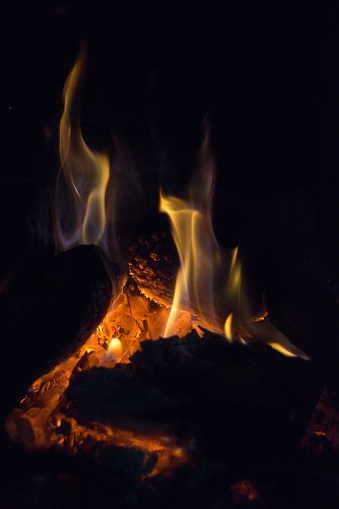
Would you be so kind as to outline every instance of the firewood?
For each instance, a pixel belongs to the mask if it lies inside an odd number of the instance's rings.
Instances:
[[[129,272],[137,284],[140,291],[153,301],[169,308],[172,306],[175,291],[176,279],[180,264],[178,253],[171,233],[169,220],[166,215],[153,210],[139,225],[132,240],[129,250]],[[215,331],[218,324],[217,330],[223,329],[226,318],[232,310],[232,304],[228,295],[225,295],[225,288],[231,259],[230,255],[229,260],[225,260],[224,268],[221,269],[220,276],[210,283],[219,286],[214,295],[214,312],[209,311],[211,301],[204,302],[204,294],[198,297],[205,305],[199,305],[193,293],[180,301],[180,310],[190,313],[202,320],[206,327]]]
[[[129,365],[117,365],[114,369],[95,368],[75,374],[57,411],[87,427],[113,427],[116,434],[118,429],[127,430],[146,436],[167,436],[170,442],[184,448],[194,444],[195,451],[198,455],[231,463],[244,464],[260,459],[284,456],[297,449],[321,390],[322,380],[314,363],[297,358],[287,358],[258,341],[246,346],[239,344],[230,345],[223,337],[206,332],[203,338],[193,331],[183,339],[176,337],[142,342],[142,349],[134,354]],[[79,444],[74,444],[75,449],[81,450],[82,437]],[[108,435],[108,445],[112,435]]]
[[[171,308],[173,298],[177,272],[179,265],[179,260],[177,252],[170,230],[169,221],[166,215],[152,211],[140,224],[135,233],[129,249],[129,263],[130,273],[137,284],[140,291],[156,302]]]
[[[71,250],[61,253],[54,257],[37,273],[19,288],[1,296],[0,307],[0,335],[2,343],[1,385],[7,389],[2,391],[3,402],[2,407],[3,412],[7,412],[10,406],[17,402],[23,391],[37,378],[48,371],[63,358],[67,357],[83,344],[104,317],[112,300],[116,298],[120,291],[122,282],[117,265],[112,265],[100,249],[96,246],[80,246]]]

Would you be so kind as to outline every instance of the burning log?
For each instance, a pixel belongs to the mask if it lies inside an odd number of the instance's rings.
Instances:
[[[180,263],[178,254],[170,228],[168,217],[155,211],[147,216],[140,224],[135,233],[129,248],[129,265],[130,273],[142,293],[155,302],[169,308],[173,306],[177,276]],[[216,282],[220,290],[213,295],[215,316],[208,311],[207,307],[201,308],[200,304],[193,295],[188,296],[180,301],[180,311],[187,312],[201,319],[204,326],[215,331],[223,330],[225,320],[232,309],[230,300],[222,290],[227,285],[227,269],[224,270],[219,281]],[[224,260],[226,269],[229,262]],[[219,327],[215,328],[217,323]]]
[[[2,411],[6,414],[11,406],[19,399],[23,391],[39,376],[45,373],[63,358],[70,356],[90,335],[105,315],[111,302],[116,299],[121,289],[122,281],[117,266],[113,266],[98,247],[83,245],[58,255],[19,288],[1,296],[0,309],[0,331],[2,342],[2,352],[1,385],[7,389],[2,392]]]
[[[175,337],[143,342],[141,351],[136,352],[128,365],[118,365],[114,368],[94,368],[74,374],[65,396],[51,418],[55,422],[72,421],[77,431],[77,438],[72,444],[72,451],[82,452],[82,445],[92,437],[93,433],[98,435],[98,446],[93,449],[96,455],[108,458],[111,447],[116,459],[116,447],[128,448],[135,447],[145,454],[150,471],[140,471],[139,475],[150,474],[157,464],[156,473],[167,462],[166,468],[177,466],[180,462],[177,456],[185,463],[199,456],[240,465],[287,454],[297,448],[321,390],[321,380],[313,363],[297,358],[287,358],[261,343],[255,342],[251,345],[229,344],[223,337],[207,332],[202,339],[195,331],[183,338]],[[152,450],[157,455],[154,465],[150,467]]]
[[[172,307],[177,272],[179,265],[179,260],[177,251],[170,230],[168,216],[154,212],[146,217],[141,223],[137,229],[129,249],[129,261],[130,273],[137,284],[140,291],[153,300],[158,303],[168,307]]]

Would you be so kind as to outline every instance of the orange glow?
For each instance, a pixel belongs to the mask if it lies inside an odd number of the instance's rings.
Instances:
[[[113,338],[110,343],[108,348],[108,352],[111,352],[115,354],[118,360],[122,357],[123,350],[121,342],[118,338]]]
[[[189,451],[182,444],[178,444],[175,432],[168,426],[163,429],[159,428],[152,422],[142,431],[109,424],[96,423],[88,427],[81,424],[74,418],[64,414],[60,402],[72,376],[80,371],[90,369],[94,366],[101,366],[112,369],[116,362],[128,362],[131,355],[140,348],[140,341],[144,339],[156,339],[160,336],[164,321],[168,314],[162,306],[153,305],[150,312],[150,302],[144,295],[131,295],[126,285],[123,292],[97,329],[83,346],[70,358],[62,362],[51,371],[34,382],[18,406],[11,413],[6,423],[7,431],[13,440],[28,449],[45,451],[53,446],[55,450],[65,451],[73,455],[77,453],[83,454],[83,443],[89,441],[98,444],[94,451],[105,450],[111,446],[127,449],[139,449],[144,455],[144,461],[140,471],[145,467],[147,471],[141,475],[149,477],[159,474],[167,475],[179,466],[191,462]],[[20,433],[23,426],[31,431],[31,435]],[[146,335],[138,323],[147,328],[148,331]],[[148,321],[147,327],[144,321]]]
[[[247,504],[256,500],[257,500],[259,496],[259,492],[255,486],[248,480],[242,480],[230,486],[232,497],[238,504]]]
[[[59,145],[61,164],[61,171],[58,183],[58,228],[60,246],[65,250],[80,244],[98,244],[105,230],[105,195],[110,173],[109,159],[106,155],[93,152],[86,144],[82,136],[80,114],[80,100],[82,84],[84,77],[86,58],[85,52],[83,49],[68,77],[64,87],[64,111],[61,119]],[[61,172],[68,190],[63,188],[61,180]]]
[[[138,448],[144,453],[146,464],[151,455],[156,454],[156,461],[147,476],[170,472],[181,464],[189,462],[189,455],[184,446],[178,445],[176,436],[171,429],[163,429],[160,434],[159,429],[149,429],[148,433],[99,423],[95,423],[94,429],[82,425],[74,419],[64,415],[62,408],[58,407],[63,394],[69,385],[70,377],[80,371],[90,369],[95,366],[102,366],[110,369],[118,362],[128,363],[131,355],[140,348],[140,340],[159,338],[169,311],[162,306],[152,305],[144,295],[130,292],[130,288],[126,285],[122,294],[118,300],[112,307],[100,325],[83,346],[70,358],[62,362],[51,371],[34,382],[18,406],[11,413],[6,424],[7,430],[12,439],[28,449],[35,450],[46,450],[52,446],[57,450],[68,451],[71,455],[82,451],[82,443],[88,439],[107,447]],[[31,430],[31,435],[21,433],[22,425]]]
[[[46,450],[51,447],[74,454],[81,451],[84,443],[93,441],[106,447],[139,448],[144,454],[146,464],[155,452],[156,460],[148,476],[171,470],[190,461],[188,449],[179,442],[170,426],[161,432],[157,426],[142,432],[123,425],[92,422],[87,426],[79,424],[75,417],[70,417],[60,403],[72,377],[83,371],[100,366],[112,370],[116,363],[129,363],[132,355],[139,350],[141,341],[176,335],[183,337],[195,327],[201,335],[200,324],[208,329],[225,335],[225,340],[245,342],[242,337],[255,337],[267,343],[283,354],[308,358],[301,352],[263,316],[253,318],[244,288],[238,248],[225,254],[219,246],[212,226],[212,203],[216,172],[215,162],[210,144],[210,135],[208,126],[198,157],[198,167],[185,198],[166,195],[161,190],[159,210],[169,216],[172,234],[178,251],[180,262],[171,310],[152,302],[138,288],[131,277],[121,294],[95,332],[73,356],[63,361],[47,374],[35,381],[7,421],[7,430],[12,439],[31,449]],[[115,202],[111,201],[117,193],[117,182],[123,183],[125,188],[130,188],[135,181],[132,164],[128,172],[124,172],[123,154],[116,138],[114,164],[111,168],[108,156],[91,150],[83,138],[80,116],[80,98],[86,63],[86,54],[82,49],[66,81],[64,89],[64,110],[60,124],[60,151],[61,167],[57,186],[58,226],[59,248],[68,249],[80,244],[101,244],[107,241],[106,252],[110,253],[116,240],[113,235],[109,239],[107,222],[114,219]],[[238,500],[253,501],[258,495],[256,489],[247,481],[242,481],[230,488]],[[111,169],[114,169],[114,191],[108,187],[112,184]]]
[[[149,459],[151,454],[156,454],[157,460],[151,472],[148,472],[144,477],[151,477],[163,473],[167,473],[181,465],[189,462],[189,453],[183,448],[177,446],[175,438],[170,435],[162,436],[154,432],[148,435],[138,432],[109,426],[105,426],[102,430],[106,433],[105,440],[107,447],[111,445],[123,448],[137,448],[145,453],[144,465]]]

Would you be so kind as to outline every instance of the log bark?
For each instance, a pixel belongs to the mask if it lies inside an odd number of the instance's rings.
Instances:
[[[130,273],[137,284],[140,291],[154,301],[167,307],[171,307],[173,300],[177,272],[179,267],[179,259],[174,241],[173,241],[167,216],[154,211],[144,219],[138,227],[132,240],[129,250],[129,263]]]
[[[1,372],[2,406],[3,417],[32,382],[74,351],[83,344],[104,317],[112,300],[116,298],[120,291],[123,279],[119,275],[119,270],[116,265],[112,265],[100,249],[96,246],[80,246],[56,256],[17,289],[1,296],[0,303],[0,329],[2,360]]]
[[[130,273],[137,284],[140,291],[155,302],[170,308],[173,303],[177,275],[180,268],[180,262],[177,250],[171,233],[169,220],[166,215],[153,211],[139,225],[132,240],[129,250],[129,265]],[[219,273],[214,275],[210,283],[215,289],[213,297],[214,310],[207,288],[204,293],[200,290],[197,298],[195,294],[193,281],[189,281],[188,286],[192,285],[188,290],[189,295],[180,299],[180,310],[190,313],[201,319],[206,327],[213,330],[222,330],[227,316],[233,311],[234,303],[231,296],[225,294],[228,276],[228,270],[231,264],[231,256],[225,256],[223,266],[220,267]]]

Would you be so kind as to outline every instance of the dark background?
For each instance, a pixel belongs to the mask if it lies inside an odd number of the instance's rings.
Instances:
[[[203,118],[209,116],[212,132],[212,144],[218,168],[214,206],[214,224],[218,241],[226,248],[240,246],[245,278],[252,304],[261,306],[263,292],[271,321],[295,343],[314,358],[338,391],[338,346],[339,245],[338,234],[339,206],[338,172],[339,150],[339,33],[338,2],[303,0],[293,1],[182,1],[132,2],[127,0],[105,1],[13,0],[0,8],[0,112],[0,306],[16,301],[9,290],[20,283],[32,272],[39,282],[40,266],[55,254],[55,188],[59,169],[58,148],[58,127],[63,107],[61,90],[77,56],[81,39],[86,42],[88,55],[82,114],[84,136],[90,145],[98,149],[110,143],[112,131],[127,148],[126,162],[134,161],[123,182],[118,218],[122,224],[125,217],[136,226],[146,212],[157,206],[159,181],[167,191],[182,194],[188,179],[194,172],[196,155],[203,136]],[[13,349],[7,345],[17,339],[10,334],[0,338],[3,354],[2,377],[15,391],[22,379],[13,382]],[[21,316],[23,344],[31,336],[31,355],[43,345],[34,343],[35,331]],[[23,311],[19,308],[11,312],[3,330],[12,331],[9,322]],[[31,471],[31,461],[23,465],[23,471]],[[27,301],[33,303],[28,286]],[[22,301],[25,313],[31,308]]]
[[[180,194],[192,171],[203,133],[203,119],[208,114],[212,127],[212,143],[218,167],[214,216],[217,236],[224,246],[233,247],[240,242],[244,249],[249,279],[259,279],[260,291],[272,281],[295,278],[337,277],[339,253],[337,229],[338,213],[338,115],[339,111],[338,40],[338,10],[336,2],[313,1],[285,2],[168,2],[38,1],[27,3],[15,1],[3,9],[1,20],[1,214],[1,273],[3,281],[11,280],[43,252],[53,252],[53,200],[57,170],[57,129],[62,110],[62,87],[78,53],[80,40],[85,40],[88,48],[88,64],[83,101],[84,131],[91,143],[99,146],[112,130],[127,141],[134,156],[141,196],[133,203],[156,205],[158,181],[168,190]],[[12,283],[4,282],[3,289]]]

